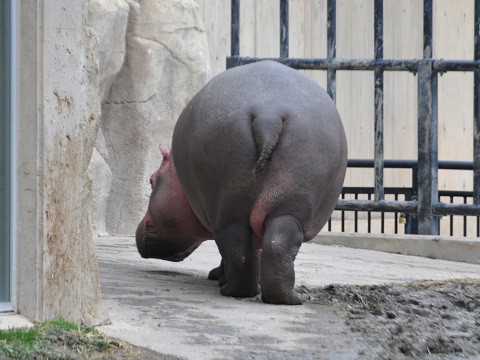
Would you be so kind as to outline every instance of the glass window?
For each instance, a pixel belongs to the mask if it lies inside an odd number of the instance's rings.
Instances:
[[[10,127],[11,123],[10,106],[10,80],[11,76],[10,63],[10,0],[0,0],[0,303],[10,302],[10,221]]]

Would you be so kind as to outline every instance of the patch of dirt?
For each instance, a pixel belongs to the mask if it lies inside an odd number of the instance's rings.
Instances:
[[[315,303],[332,304],[346,309],[347,313],[345,321],[352,331],[364,337],[371,347],[372,354],[360,354],[367,358],[390,359],[416,359],[420,358],[441,359],[480,358],[480,280],[456,280],[444,282],[416,282],[378,286],[353,286],[333,285],[320,289],[299,288],[298,290],[307,301]]]
[[[131,346],[115,350],[107,354],[103,353],[93,354],[91,359],[96,360],[129,360],[133,359],[144,360],[181,360],[183,359],[171,355],[158,353],[145,348],[135,347]]]

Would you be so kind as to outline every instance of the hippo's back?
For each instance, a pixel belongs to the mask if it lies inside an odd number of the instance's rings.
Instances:
[[[262,237],[265,217],[275,214],[288,214],[294,216],[303,227],[306,240],[316,234],[327,220],[335,204],[343,183],[347,154],[345,136],[342,124],[333,102],[321,87],[298,72],[272,61],[265,61],[228,70],[214,78],[191,100],[181,115],[174,130],[172,154],[180,182],[193,209],[204,225],[213,232],[233,221],[251,225],[257,236]]]

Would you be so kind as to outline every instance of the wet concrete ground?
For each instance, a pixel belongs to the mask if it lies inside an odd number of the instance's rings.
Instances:
[[[306,301],[302,306],[277,306],[264,304],[257,298],[240,300],[219,295],[217,283],[206,279],[209,270],[219,264],[220,257],[213,241],[205,243],[183,262],[175,263],[140,258],[136,251],[133,238],[98,238],[95,243],[100,265],[102,289],[106,306],[112,324],[100,327],[108,335],[116,337],[138,346],[144,346],[163,354],[189,359],[332,359],[383,358],[384,350],[381,342],[376,343],[365,333],[353,331],[348,320],[352,315],[348,305],[311,298],[318,288],[333,284],[354,285],[369,285],[410,282],[417,280],[445,280],[465,278],[480,279],[480,266],[476,265],[400,255],[306,243],[302,246],[296,261],[296,282]]]

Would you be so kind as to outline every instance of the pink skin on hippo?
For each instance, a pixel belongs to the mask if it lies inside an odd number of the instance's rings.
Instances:
[[[344,129],[334,103],[320,86],[297,71],[271,61],[263,61],[229,70],[211,80],[188,104],[180,116],[174,129],[171,153],[162,146],[163,162],[159,169],[151,178],[152,192],[146,216],[138,226],[136,237],[138,250],[142,256],[174,261],[183,260],[205,240],[214,238],[222,257],[222,264],[210,272],[209,278],[219,280],[222,295],[237,297],[252,297],[261,289],[263,302],[279,304],[302,304],[295,290],[294,260],[302,242],[312,239],[324,226],[334,208],[342,187],[347,163],[347,149]]]
[[[195,215],[188,202],[178,181],[173,163],[169,161],[170,151],[167,147],[160,146],[160,150],[163,156],[163,160],[159,169],[151,176],[150,182],[152,190],[147,212],[137,228],[136,237],[137,248],[141,256],[145,258],[157,258],[170,261],[181,261],[193,252],[203,241],[214,238],[212,234],[204,228]]]

